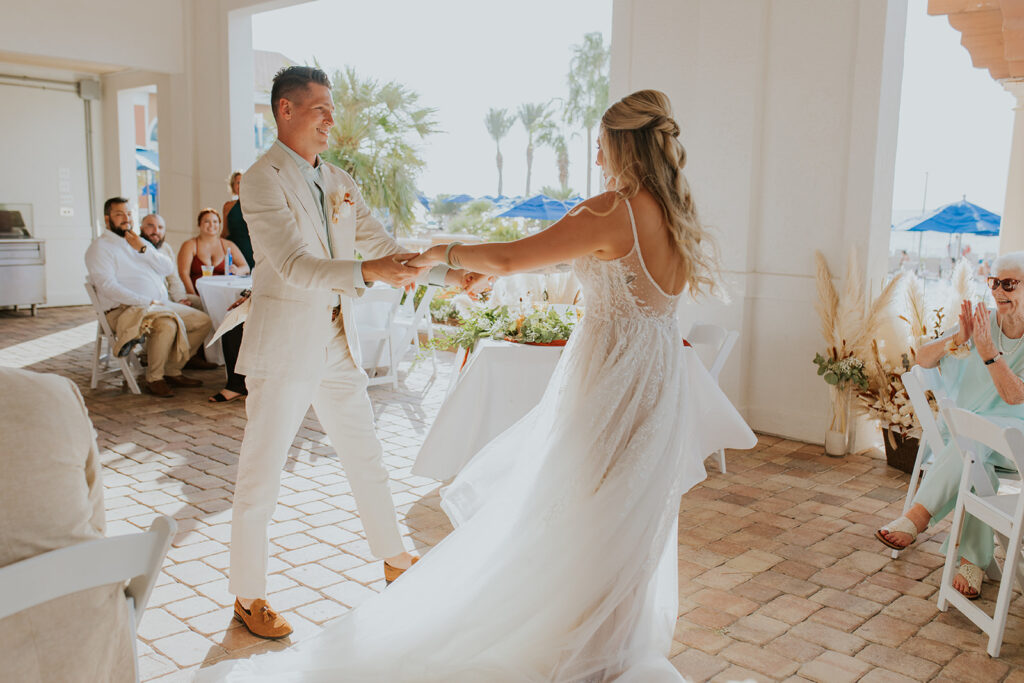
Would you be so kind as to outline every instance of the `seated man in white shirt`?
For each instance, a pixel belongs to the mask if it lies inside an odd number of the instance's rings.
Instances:
[[[166,225],[164,219],[159,214],[151,213],[144,217],[140,223],[140,235],[151,244],[172,262],[176,263],[176,255],[170,245],[166,243]],[[170,300],[184,305],[188,305],[204,311],[199,295],[188,294],[176,269],[174,272],[166,277],[166,283],[169,294]]]
[[[112,328],[116,328],[118,318],[128,309],[158,304],[174,312],[184,325],[191,354],[200,348],[211,327],[210,317],[195,308],[170,301],[165,278],[176,270],[174,263],[156,249],[147,249],[148,243],[132,231],[132,215],[126,199],[115,196],[104,203],[104,216],[107,230],[89,246],[85,256],[88,274]],[[173,387],[194,387],[203,385],[200,380],[186,377],[181,373],[183,360],[171,353],[179,328],[173,316],[153,319],[146,345],[148,363],[146,374],[146,387],[153,394],[162,397],[174,396]],[[202,369],[212,367],[209,363],[192,359],[187,366]]]

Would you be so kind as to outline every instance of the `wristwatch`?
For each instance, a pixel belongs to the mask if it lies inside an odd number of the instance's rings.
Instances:
[[[138,253],[143,254],[146,252],[147,247],[146,243],[145,245],[144,243],[138,251]]]
[[[995,363],[1002,354],[1002,352],[998,352],[994,357],[988,360],[985,360],[984,363],[986,366]]]

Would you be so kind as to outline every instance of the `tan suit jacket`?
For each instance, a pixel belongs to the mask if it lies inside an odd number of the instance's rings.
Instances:
[[[79,391],[71,381],[61,376],[0,367],[0,515],[0,567],[59,548],[104,536],[105,523],[101,466],[93,429]],[[28,609],[0,620],[0,679],[26,683],[134,681],[134,657],[128,609],[121,584],[85,590]]]
[[[377,219],[372,216],[351,176],[333,165],[322,163],[321,175],[327,197],[348,195],[351,202],[333,208],[328,200],[329,221],[335,257],[330,256],[321,216],[308,185],[293,159],[275,143],[243,176],[240,199],[255,251],[261,258],[253,273],[253,291],[236,370],[249,377],[288,376],[300,381],[318,378],[325,363],[328,343],[339,331],[339,324],[331,322],[331,311],[340,297],[348,346],[358,367],[359,363],[358,340],[351,311],[351,298],[361,296],[365,288],[355,285],[356,252],[368,260],[403,251]]]

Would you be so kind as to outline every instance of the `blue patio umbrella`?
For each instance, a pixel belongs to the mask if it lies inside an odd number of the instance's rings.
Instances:
[[[135,151],[136,169],[142,171],[159,171],[159,156],[156,151],[140,147],[136,147]]]
[[[952,234],[958,235],[957,254],[960,249],[963,234],[982,236],[997,236],[1000,231],[1001,217],[981,207],[967,201],[965,197],[960,201],[948,204],[928,213],[902,222],[897,226],[893,226],[893,230],[915,232],[921,233],[918,246],[918,262],[921,258],[924,232],[936,232],[949,234],[952,241]]]
[[[444,203],[451,203],[460,204],[468,202],[474,199],[471,195],[465,194],[460,194],[448,197],[441,200]]]
[[[1000,216],[963,199],[963,200],[946,205],[929,213],[904,221],[898,226],[894,226],[894,230],[920,232],[935,232],[955,234],[967,234],[981,236],[995,236],[999,234],[1001,220]]]
[[[430,210],[430,200],[424,195],[420,193],[417,193],[417,199],[425,209]]]
[[[498,217],[520,217],[544,220],[557,220],[563,217],[567,211],[580,202],[581,198],[573,198],[566,201],[557,200],[542,194],[539,194],[522,201],[502,213],[498,214]]]

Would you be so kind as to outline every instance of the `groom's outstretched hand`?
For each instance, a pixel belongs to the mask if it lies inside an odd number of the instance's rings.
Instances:
[[[397,287],[409,287],[415,284],[416,279],[428,268],[405,265],[407,261],[419,255],[415,252],[394,254],[376,259],[364,261],[362,265],[363,279],[368,283],[376,281],[384,282]]]

